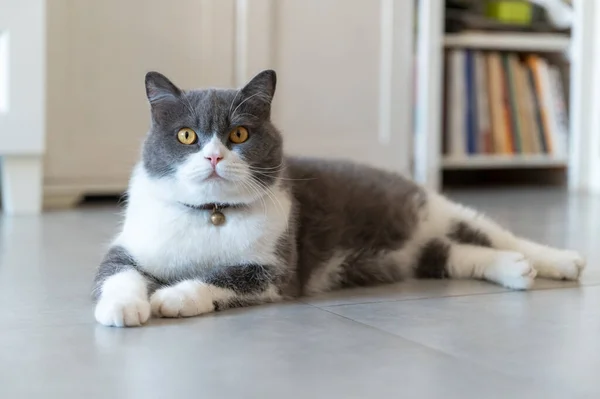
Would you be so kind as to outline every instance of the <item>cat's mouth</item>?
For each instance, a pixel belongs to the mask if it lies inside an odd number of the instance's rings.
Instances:
[[[214,181],[225,180],[221,175],[220,176],[216,170],[213,170],[211,174],[203,180],[208,181]]]

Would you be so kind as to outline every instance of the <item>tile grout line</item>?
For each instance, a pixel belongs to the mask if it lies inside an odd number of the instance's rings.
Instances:
[[[450,298],[457,298],[471,296],[497,295],[502,294],[510,294],[520,292],[532,293],[538,291],[562,290],[571,289],[577,289],[600,286],[600,282],[596,283],[592,283],[573,287],[556,287],[542,288],[527,290],[511,290],[492,292],[487,292],[467,294],[448,295],[419,297],[415,298],[397,299],[381,300],[361,302],[341,303],[330,305],[319,306],[312,303],[299,300],[299,302],[323,309],[328,308],[332,308],[342,306],[361,305],[382,303],[401,302],[435,299]]]
[[[334,312],[324,308],[320,308],[310,304],[306,304],[318,310],[323,311],[329,314],[361,326],[384,334],[390,336],[395,339],[399,339],[433,352],[439,355],[476,367],[484,367],[487,371],[501,374],[507,378],[521,381],[519,377],[511,374],[507,374],[505,371],[492,367],[488,365],[475,362],[470,359],[452,354],[445,351],[425,344],[389,331],[363,322]]]
[[[334,312],[325,308],[321,308],[308,303],[306,305],[325,312],[331,315],[344,319],[348,321],[381,333],[383,333],[396,339],[400,339],[406,341],[435,353],[457,361],[462,362],[474,367],[481,367],[487,370],[487,371],[500,374],[509,379],[512,379],[523,382],[530,382],[530,378],[522,378],[518,375],[512,374],[502,369],[469,358],[461,355],[454,354],[439,348],[434,347],[396,333],[366,323]],[[556,388],[571,391],[561,385],[555,385]],[[506,292],[500,292],[501,295]]]

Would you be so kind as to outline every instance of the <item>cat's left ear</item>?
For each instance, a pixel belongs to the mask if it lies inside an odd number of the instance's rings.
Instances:
[[[178,98],[181,94],[181,90],[176,86],[165,76],[158,72],[147,72],[145,79],[146,92],[148,100],[152,105],[163,100],[173,100]]]
[[[241,90],[240,105],[252,108],[249,112],[255,115],[270,118],[271,102],[275,93],[277,77],[274,70],[264,70],[251,79]]]

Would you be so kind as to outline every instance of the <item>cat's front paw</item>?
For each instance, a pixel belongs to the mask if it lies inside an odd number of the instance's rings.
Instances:
[[[150,303],[144,298],[131,297],[129,298],[101,298],[97,304],[95,310],[95,317],[98,322],[106,326],[125,327],[139,326],[147,322],[150,316]]]
[[[203,283],[195,281],[185,281],[173,286],[163,288],[156,291],[152,296],[150,301],[153,314],[158,317],[190,317],[214,311],[214,307],[212,295],[207,285]]]
[[[583,257],[576,252],[567,250],[560,250],[551,248],[547,251],[538,253],[531,257],[535,268],[537,269],[540,277],[561,280],[577,280],[585,267],[586,263]]]

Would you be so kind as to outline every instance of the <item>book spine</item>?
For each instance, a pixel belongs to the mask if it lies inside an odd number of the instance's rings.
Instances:
[[[546,140],[546,134],[544,130],[544,124],[542,116],[541,104],[534,70],[533,70],[532,66],[528,61],[527,66],[527,70],[529,78],[530,85],[532,92],[534,108],[534,112],[536,121],[536,125],[542,152],[546,154],[550,152]]]
[[[556,121],[557,139],[559,142],[559,148],[561,148],[561,155],[566,155],[568,139],[568,117],[566,108],[566,104],[564,96],[564,90],[561,79],[560,70],[555,66],[549,67],[549,70],[553,103],[553,109]]]
[[[467,140],[467,152],[470,154],[477,154],[477,110],[475,80],[474,62],[473,51],[467,49],[466,54],[465,76],[467,92],[466,123],[467,129],[466,128]]]
[[[491,124],[493,139],[493,148],[496,153],[507,154],[511,152],[509,146],[507,129],[505,117],[504,104],[504,98],[502,70],[499,52],[491,52],[486,55],[488,74],[488,88],[490,108]]]
[[[536,152],[535,144],[531,124],[530,102],[523,68],[517,56],[512,54],[510,60],[515,79],[515,85],[516,101],[518,120],[522,150],[523,153],[531,154]]]
[[[514,153],[523,153],[519,118],[517,100],[516,83],[514,67],[512,67],[508,54],[503,54],[503,62],[506,78],[506,84],[508,97],[507,100],[508,104],[507,104],[510,111],[510,121],[513,145]]]
[[[544,134],[544,141],[547,154],[555,154],[557,149],[555,148],[554,135],[551,119],[551,115],[549,114],[548,99],[549,98],[547,86],[545,82],[543,70],[544,61],[537,56],[530,56],[527,61],[531,69],[533,74],[538,102],[542,129]]]
[[[535,78],[532,70],[529,64],[525,63],[523,67],[529,100],[531,116],[531,123],[532,133],[535,143],[536,152],[541,153],[547,153],[547,147],[545,142],[540,110],[540,106],[535,83]]]
[[[477,99],[477,112],[478,116],[477,120],[478,124],[478,153],[487,154],[493,153],[493,146],[490,122],[489,110],[490,111],[488,88],[486,83],[488,79],[487,76],[485,62],[485,55],[481,52],[476,52],[475,55]]]
[[[508,68],[508,61],[505,54],[501,54],[501,63],[503,98],[504,117],[506,126],[506,138],[508,143],[509,152],[513,154],[518,152],[514,134],[513,117],[513,112],[511,108],[510,80]]]
[[[466,154],[466,127],[464,114],[464,110],[466,106],[465,71],[465,52],[462,50],[453,50],[449,53],[450,61],[449,84],[449,95],[450,101],[447,105],[448,118],[449,124],[448,129],[449,153],[453,156],[460,156]]]

